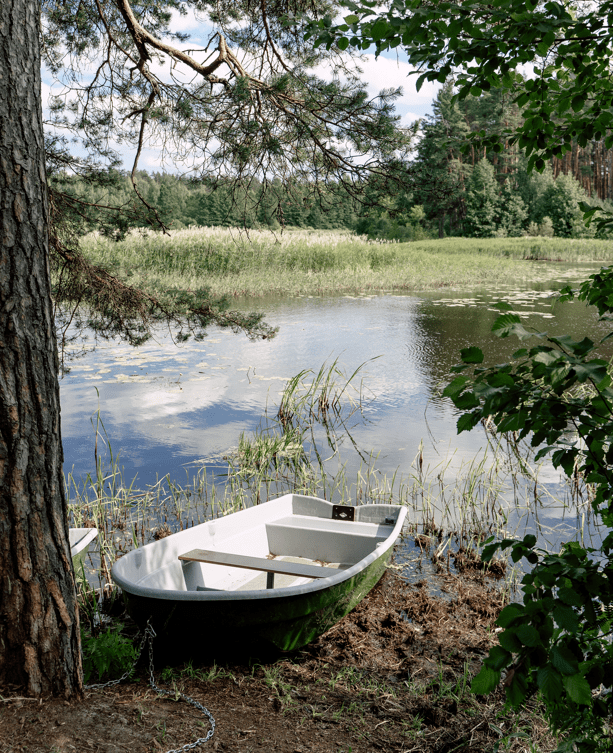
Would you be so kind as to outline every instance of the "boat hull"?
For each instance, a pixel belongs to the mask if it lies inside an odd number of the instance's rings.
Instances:
[[[335,506],[322,499],[290,494],[280,498],[177,533],[133,551],[116,561],[111,577],[122,590],[128,612],[142,629],[149,621],[163,645],[181,648],[186,656],[246,649],[292,651],[316,639],[355,607],[382,577],[407,514],[402,506],[375,504],[352,508]],[[275,572],[273,588],[266,579],[266,571]],[[323,575],[314,573],[321,566]]]
[[[140,596],[124,591],[124,599],[129,614],[142,629],[149,621],[159,639],[172,645],[200,646],[204,654],[218,649],[225,653],[235,648],[292,651],[310,643],[333,626],[354,608],[380,580],[390,559],[393,547],[389,547],[377,560],[349,579],[320,590],[290,596],[281,594],[266,600],[256,598],[231,601],[171,601]]]

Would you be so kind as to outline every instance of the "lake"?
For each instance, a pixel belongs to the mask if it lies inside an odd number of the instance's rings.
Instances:
[[[267,406],[273,414],[286,381],[304,369],[319,370],[323,363],[336,360],[348,376],[361,365],[365,419],[351,430],[358,448],[375,452],[377,473],[401,476],[415,474],[414,460],[422,448],[424,465],[433,477],[445,466],[447,480],[464,468],[488,445],[485,431],[481,428],[456,436],[457,412],[449,400],[440,397],[440,390],[449,379],[449,368],[459,361],[459,349],[476,344],[485,351],[487,363],[503,362],[519,347],[516,339],[501,340],[489,332],[498,312],[491,305],[504,299],[536,330],[595,337],[606,333],[592,312],[581,303],[557,304],[550,292],[585,279],[595,265],[555,266],[555,279],[535,283],[528,289],[441,290],[428,293],[250,299],[237,301],[236,308],[264,310],[269,323],[280,328],[276,339],[251,343],[246,337],[212,328],[206,340],[177,345],[166,332],[137,349],[118,342],[100,344],[94,351],[70,364],[72,370],[61,381],[62,427],[66,469],[78,478],[94,470],[95,413],[99,409],[108,439],[128,482],[136,477],[135,487],[146,487],[165,475],[181,483],[198,468],[221,471],[226,467],[223,458],[235,450],[240,433],[255,430]],[[349,479],[364,471],[364,463],[348,441],[340,461]],[[541,514],[541,525],[554,531],[569,511],[553,506]],[[559,474],[545,464],[539,476],[552,493],[559,493]],[[515,489],[510,492],[516,498],[525,492]],[[516,514],[510,524],[517,526]]]

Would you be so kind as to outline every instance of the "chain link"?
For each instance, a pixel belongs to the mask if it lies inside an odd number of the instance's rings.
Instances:
[[[153,653],[153,640],[157,635],[148,621],[141,639],[137,655],[132,665],[120,678],[103,683],[93,684],[84,686],[88,690],[108,687],[116,685],[127,679],[133,672],[144,650],[145,643],[149,644],[149,684],[154,691],[160,695],[178,697],[201,712],[208,720],[210,728],[205,737],[200,738],[177,749],[171,749],[166,753],[183,753],[196,748],[210,740],[215,731],[215,720],[210,711],[197,701],[187,695],[175,690],[171,691],[160,688],[155,684]]]

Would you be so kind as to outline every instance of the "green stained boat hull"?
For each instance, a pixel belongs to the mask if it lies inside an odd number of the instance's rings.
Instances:
[[[114,564],[111,577],[122,590],[128,611],[142,630],[149,622],[158,636],[157,644],[176,658],[240,654],[262,657],[266,651],[293,651],[315,640],[351,611],[381,578],[406,519],[406,507],[376,503],[350,508],[305,495],[287,494],[277,499],[206,522],[129,552]],[[276,587],[264,588],[263,572],[277,573]],[[313,571],[324,563],[321,574]]]
[[[358,573],[339,583],[305,593],[284,596],[282,587],[265,599],[257,598],[223,601],[176,601],[142,596],[123,592],[129,614],[142,630],[149,621],[160,641],[183,648],[187,656],[191,653],[190,648],[225,648],[233,646],[291,651],[306,645],[328,630],[353,609],[379,581],[385,571],[393,550],[392,545],[373,562]]]

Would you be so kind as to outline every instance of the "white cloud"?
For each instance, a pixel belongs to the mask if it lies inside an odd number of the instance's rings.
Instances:
[[[368,54],[360,64],[363,74],[362,78],[367,83],[369,95],[374,96],[384,89],[401,87],[403,91],[402,96],[397,100],[396,107],[403,117],[408,116],[413,120],[423,116],[431,111],[431,104],[440,87],[437,83],[425,82],[418,93],[415,85],[418,77],[412,73],[416,70],[402,59],[392,59],[380,56],[376,58],[374,54]]]
[[[424,117],[424,113],[420,114],[413,112],[408,111],[403,113],[400,121],[402,126],[405,127],[411,126],[415,121]]]
[[[188,8],[185,16],[175,9],[171,11],[171,17],[170,27],[175,32],[180,32],[192,34],[195,30],[199,31],[199,27],[203,25],[201,21],[197,19],[192,8]],[[195,36],[199,36],[197,33]]]

